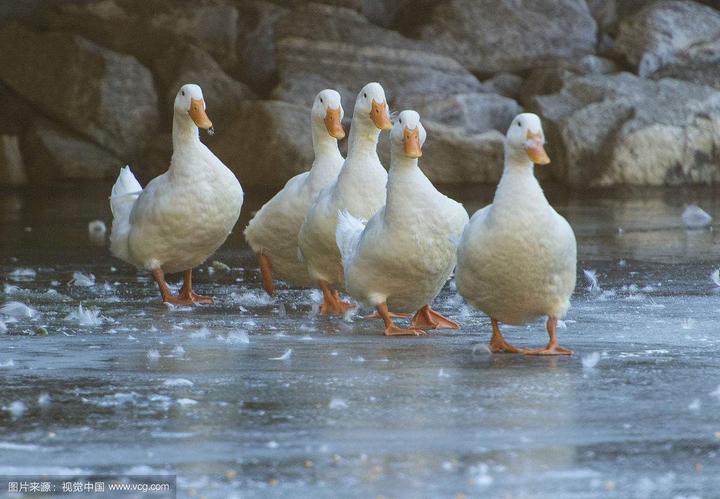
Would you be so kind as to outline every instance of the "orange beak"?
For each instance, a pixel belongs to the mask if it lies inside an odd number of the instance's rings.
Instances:
[[[381,130],[389,130],[393,127],[389,117],[387,105],[385,103],[379,104],[373,99],[372,101],[371,118],[376,127]]]
[[[191,99],[191,104],[189,114],[192,119],[198,128],[207,129],[212,133],[212,123],[208,117],[205,110],[205,104],[203,99]]]
[[[404,152],[407,157],[412,158],[418,158],[422,156],[422,153],[419,136],[419,127],[417,127],[413,130],[410,130],[405,126],[403,133]]]
[[[534,164],[543,165],[550,163],[550,159],[544,148],[543,139],[540,133],[533,133],[528,130],[527,137],[527,141],[528,145],[526,149],[528,157]]]
[[[335,109],[328,108],[326,111],[326,115],[324,121],[326,127],[329,135],[339,140],[345,138],[345,132],[343,128],[341,123],[340,112],[341,108],[339,107]]]

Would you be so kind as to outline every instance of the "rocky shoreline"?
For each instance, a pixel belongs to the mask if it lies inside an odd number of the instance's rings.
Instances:
[[[420,113],[431,135],[423,165],[430,179],[437,183],[496,182],[502,169],[502,136],[512,117],[523,109],[539,114],[546,123],[553,166],[543,173],[572,188],[706,184],[720,181],[720,2],[681,0],[331,0],[315,3],[287,0],[127,0],[53,1],[29,0],[0,8],[0,184],[49,183],[64,179],[111,179],[128,162],[144,181],[166,169],[170,156],[170,103],[180,84],[192,81],[202,85],[217,135],[203,140],[234,170],[243,185],[279,185],[309,166],[312,152],[307,121],[312,97],[323,87],[339,90],[349,110],[356,91],[369,80],[383,83],[393,112],[412,107]]]

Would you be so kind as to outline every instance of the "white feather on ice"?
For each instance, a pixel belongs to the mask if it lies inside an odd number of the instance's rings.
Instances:
[[[37,311],[21,302],[13,301],[9,301],[11,302],[6,302],[0,310],[0,314],[1,314],[18,319],[21,318],[32,318],[37,315]]]
[[[598,281],[597,274],[595,270],[583,270],[584,275],[588,284],[587,290],[593,293],[596,293],[602,291]]]
[[[601,356],[599,352],[593,352],[589,354],[582,357],[582,363],[583,369],[587,370],[591,370],[595,368],[599,361]]]
[[[712,222],[712,216],[696,205],[688,205],[684,210],[681,217],[684,224],[687,228],[697,229],[709,226]]]
[[[292,349],[288,349],[284,354],[278,357],[270,358],[267,360],[280,360],[284,361],[285,360],[289,360],[292,354]]]
[[[347,402],[341,399],[335,398],[333,398],[329,403],[328,407],[331,409],[343,409],[348,408],[348,406]]]
[[[80,304],[77,309],[71,312],[65,319],[72,321],[77,321],[80,326],[95,326],[100,325],[104,322],[104,318],[100,314],[100,310],[96,309],[84,308],[82,304]]]
[[[717,286],[720,287],[720,269],[716,269],[710,274],[710,278],[713,283]]]
[[[14,281],[28,281],[34,279],[38,273],[34,269],[28,268],[18,268],[8,274],[8,278]]]
[[[183,378],[174,378],[170,379],[166,379],[163,383],[164,386],[173,387],[185,387],[194,386],[193,382],[187,379]]]
[[[11,416],[15,419],[21,418],[27,410],[27,406],[24,402],[20,401],[13,401],[7,408],[8,412],[10,412]]]
[[[78,271],[73,273],[73,277],[69,283],[71,285],[83,287],[90,287],[94,286],[96,281],[95,276],[91,273],[86,274]]]

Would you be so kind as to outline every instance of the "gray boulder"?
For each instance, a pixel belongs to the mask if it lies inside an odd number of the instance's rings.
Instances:
[[[212,120],[225,117],[240,101],[255,98],[253,91],[246,85],[230,77],[206,51],[191,44],[178,47],[171,47],[160,57],[156,60],[154,71],[164,92],[164,97],[163,109],[172,112],[172,105],[179,89],[185,83],[195,83],[201,86],[207,104],[208,112]]]
[[[428,178],[435,184],[490,183],[496,183],[502,175],[504,155],[503,151],[504,137],[500,132],[493,130],[481,133],[470,133],[464,128],[451,126],[421,118],[428,136],[423,148],[420,167]],[[383,136],[378,147],[378,153],[384,165],[390,168],[390,146],[388,138]]]
[[[82,2],[63,2],[51,3],[46,16],[46,22],[50,29],[77,33],[113,50],[134,55],[149,67],[157,57],[171,45],[195,44],[208,52],[226,69],[234,66],[237,60],[236,47],[239,15],[236,7],[228,3],[209,0],[178,0],[171,2],[160,0],[91,0]]]
[[[436,4],[429,19],[418,30],[419,37],[437,47],[458,60],[473,72],[487,74],[502,71],[513,71],[529,69],[555,63],[560,60],[573,59],[593,52],[595,47],[597,26],[584,0],[446,0]]]
[[[310,108],[279,101],[257,101],[244,101],[235,109],[228,127],[218,131],[217,135],[208,140],[208,147],[236,174],[242,185],[260,185],[281,186],[291,177],[309,169],[314,158],[309,124],[310,116]]]
[[[619,71],[617,65],[611,60],[593,55],[588,55],[576,61],[562,62],[553,67],[539,68],[532,70],[521,86],[518,99],[524,106],[528,106],[535,96],[555,93],[561,90],[566,81],[581,76],[595,74],[609,74]]]
[[[666,66],[683,61],[688,62],[717,52],[720,48],[720,12],[710,7],[688,0],[662,0],[646,6],[632,16],[621,21],[614,49],[626,58],[640,76],[649,76]]]
[[[522,108],[512,99],[491,93],[472,93],[470,94],[458,94],[443,98],[437,98],[433,96],[429,98],[418,97],[413,101],[408,103],[408,107],[417,111],[424,120],[436,121],[451,126],[463,128],[466,134],[475,134],[493,130],[506,130],[513,118],[518,114],[522,112]]]
[[[295,9],[280,19],[275,26],[275,38],[279,79],[279,85],[272,94],[275,98],[308,106],[318,91],[324,88],[334,88],[341,93],[346,111],[352,110],[357,91],[367,82],[379,81],[384,87],[392,109],[405,109],[418,96],[446,97],[450,95],[482,91],[482,84],[458,63],[449,57],[431,52],[428,44],[407,39],[395,32],[372,25],[360,14],[352,10],[316,4]]]
[[[0,185],[24,185],[27,181],[27,176],[19,144],[19,139],[17,135],[0,135]]]
[[[135,157],[142,149],[146,134],[156,129],[158,124],[157,98],[151,73],[134,58],[109,51],[79,36],[62,33],[38,34],[16,25],[9,25],[0,29],[0,46],[13,48],[0,51],[0,80],[45,113],[106,148],[123,157]]]
[[[61,128],[45,120],[40,120],[30,128],[23,140],[22,148],[26,159],[28,174],[33,183],[50,183],[59,179],[110,179],[115,177],[124,163],[114,155],[106,150],[74,134],[68,133]]]
[[[548,151],[553,162],[552,170],[557,179],[570,186],[581,188],[627,185],[674,185],[717,182],[720,178],[720,133],[720,94],[711,88],[671,79],[656,81],[641,79],[626,72],[615,75],[591,75],[567,81],[559,93],[535,98],[533,107],[543,118],[548,140]]]
[[[239,11],[239,22],[237,48],[238,65],[234,68],[233,75],[245,82],[262,95],[267,95],[267,88],[272,88],[276,82],[277,66],[275,56],[275,24],[280,17],[288,12],[288,9],[268,1],[254,0],[244,0],[236,4]]]
[[[496,74],[491,78],[483,81],[483,86],[489,93],[496,93],[512,99],[517,99],[520,93],[524,81],[522,77],[512,73],[501,72]]]

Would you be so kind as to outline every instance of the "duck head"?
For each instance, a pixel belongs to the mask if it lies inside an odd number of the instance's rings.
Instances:
[[[353,120],[355,120],[356,115],[360,119],[360,123],[366,123],[371,124],[379,130],[390,130],[392,126],[389,115],[389,111],[383,87],[379,83],[373,82],[364,86],[359,93],[357,97],[354,109]]]
[[[213,125],[206,113],[206,106],[201,88],[195,84],[186,84],[181,87],[176,96],[174,103],[174,109],[175,115],[183,119],[191,120],[198,128],[206,129],[211,136],[214,132]]]
[[[522,164],[527,164],[528,161],[538,165],[545,165],[551,162],[544,148],[545,139],[540,118],[536,115],[531,113],[522,113],[514,118],[507,132],[505,141],[506,155],[509,159]]]
[[[313,128],[324,129],[332,137],[338,140],[345,138],[345,131],[341,123],[344,116],[344,111],[341,104],[341,96],[337,91],[330,89],[325,89],[318,94],[315,98],[311,112],[312,118]]]
[[[420,116],[416,111],[410,110],[404,110],[397,116],[390,135],[392,144],[393,156],[400,155],[410,159],[416,159],[422,156],[422,147],[426,139],[427,134],[420,120]]]

